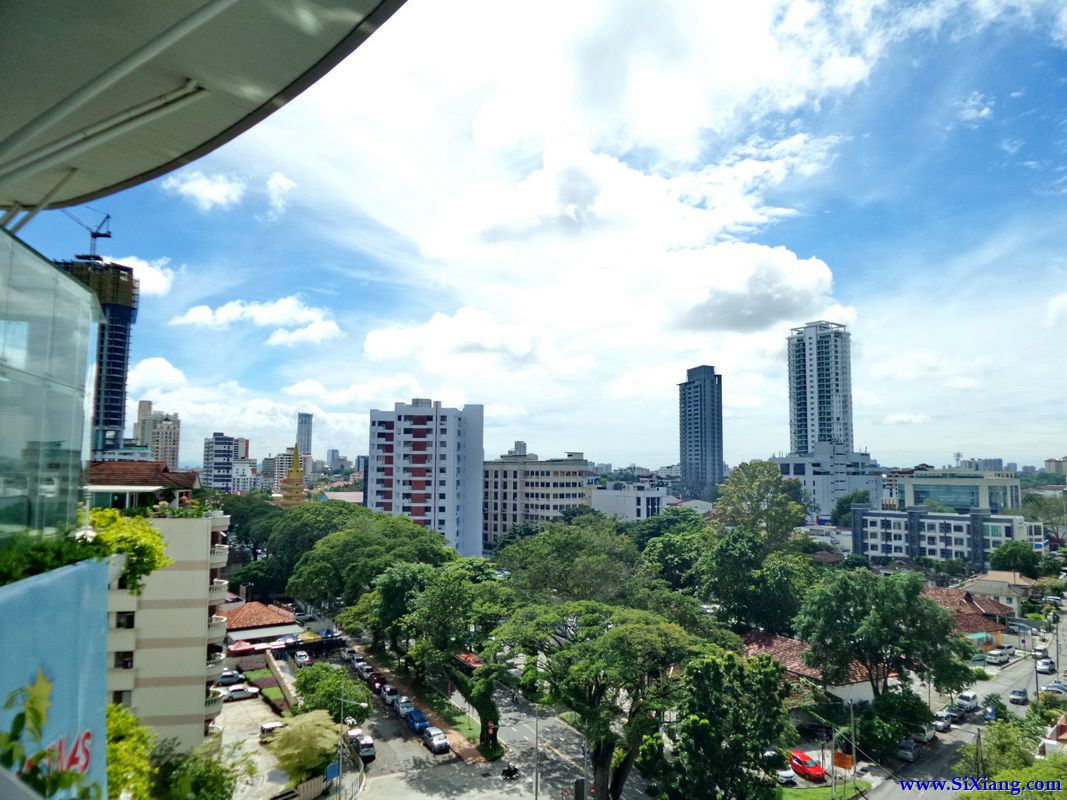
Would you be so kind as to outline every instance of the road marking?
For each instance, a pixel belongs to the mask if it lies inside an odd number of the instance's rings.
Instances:
[[[578,763],[568,756],[549,744],[543,743],[543,747],[547,750],[554,753],[562,759],[579,770],[583,769],[582,765]]]

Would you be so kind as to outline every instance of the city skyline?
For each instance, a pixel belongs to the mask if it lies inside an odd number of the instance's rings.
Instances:
[[[196,463],[196,442],[218,429],[244,431],[264,454],[290,446],[295,413],[314,413],[319,442],[355,454],[367,435],[368,409],[415,395],[486,404],[486,447],[500,451],[516,438],[535,439],[546,453],[579,448],[600,462],[666,464],[675,461],[674,384],[689,364],[714,363],[724,375],[728,464],[789,450],[783,339],[789,328],[825,317],[853,331],[854,438],[887,465],[950,462],[953,453],[995,453],[1022,464],[1040,464],[1059,423],[1049,405],[1029,398],[1058,395],[1063,381],[1020,352],[1055,352],[1067,325],[1067,276],[1057,232],[1066,209],[1060,127],[1067,111],[1056,80],[1067,70],[1062,24],[1049,3],[1020,11],[947,4],[923,19],[886,6],[864,14],[779,15],[757,5],[725,22],[699,4],[666,8],[653,24],[626,6],[597,5],[536,38],[507,24],[508,4],[479,5],[478,26],[425,4],[408,3],[373,41],[304,95],[240,139],[184,170],[93,204],[113,217],[107,255],[132,266],[141,283],[141,311],[133,338],[128,405],[147,398],[183,419],[183,463]],[[29,242],[53,259],[85,251],[85,232],[58,212],[46,212],[22,232]],[[359,73],[382,75],[362,104],[345,104]],[[607,74],[595,70],[606,52],[615,54]],[[78,217],[95,222],[99,213],[76,207]],[[656,87],[675,86],[670,103]]]

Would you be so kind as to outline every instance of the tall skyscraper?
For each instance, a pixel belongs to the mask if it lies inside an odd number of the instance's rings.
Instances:
[[[392,411],[371,409],[370,414],[370,451],[365,481],[367,507],[375,511],[407,516],[419,525],[442,532],[446,544],[465,556],[482,556],[483,460],[483,406],[468,404],[463,409],[447,408],[429,399],[413,399],[410,404],[396,402]]]
[[[204,488],[214,489],[228,493],[248,491],[250,487],[246,473],[250,470],[254,471],[255,462],[248,459],[248,440],[240,437],[228,436],[220,432],[216,432],[204,440],[203,465],[201,476],[201,483]],[[240,468],[236,471],[243,476],[242,481],[235,483],[235,466]]]
[[[99,256],[84,256],[75,261],[55,261],[54,265],[91,289],[103,309],[103,319],[99,326],[97,346],[97,366],[91,441],[93,452],[122,449],[125,432],[126,389],[132,326],[137,316],[139,289],[132,268],[111,262],[104,262]]]
[[[679,384],[679,430],[682,491],[687,497],[698,498],[706,495],[710,488],[720,484],[724,477],[722,409],[722,376],[715,373],[714,367],[704,365],[687,370],[687,381]]]
[[[301,454],[310,456],[312,452],[312,437],[313,415],[310,413],[299,412],[298,415],[297,438],[296,444],[297,448]]]
[[[791,330],[787,346],[789,386],[791,453],[810,453],[818,442],[841,444],[846,452],[853,451],[853,427],[851,397],[850,334],[844,325],[825,321],[815,321]]]
[[[138,414],[134,429],[134,437],[139,444],[149,448],[152,460],[164,462],[172,472],[178,468],[180,441],[180,420],[178,415],[155,411],[152,408],[152,401],[142,401],[138,402]]]

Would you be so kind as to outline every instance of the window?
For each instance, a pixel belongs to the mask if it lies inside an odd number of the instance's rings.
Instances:
[[[114,655],[113,665],[115,669],[133,669],[134,663],[134,653],[131,651],[124,651],[122,652],[116,652]]]
[[[135,616],[134,612],[118,612],[116,615],[116,620],[115,627],[118,629],[133,629],[135,626]]]

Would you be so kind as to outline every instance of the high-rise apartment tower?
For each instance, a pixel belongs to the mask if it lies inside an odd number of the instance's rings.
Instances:
[[[152,401],[139,401],[138,406],[138,414],[134,429],[134,437],[139,444],[149,448],[151,460],[164,462],[171,471],[176,471],[178,467],[180,440],[180,420],[178,414],[170,414],[152,410]]]
[[[310,413],[298,412],[297,438],[296,445],[300,453],[304,455],[311,455],[312,439],[313,415]]]
[[[787,345],[790,415],[791,453],[811,453],[818,442],[840,444],[850,453],[853,449],[853,424],[851,399],[850,334],[844,325],[825,321],[815,321],[791,330]]]
[[[687,497],[698,498],[707,494],[711,487],[719,485],[724,477],[722,409],[722,376],[717,374],[714,367],[704,365],[687,370],[687,381],[679,385],[679,430],[682,491]]]
[[[441,403],[417,397],[410,404],[397,402],[392,411],[371,409],[370,414],[370,451],[365,481],[367,507],[374,511],[407,516],[419,525],[442,532],[446,544],[465,556],[482,556],[483,465],[483,406],[468,404],[461,409],[441,407]]]

